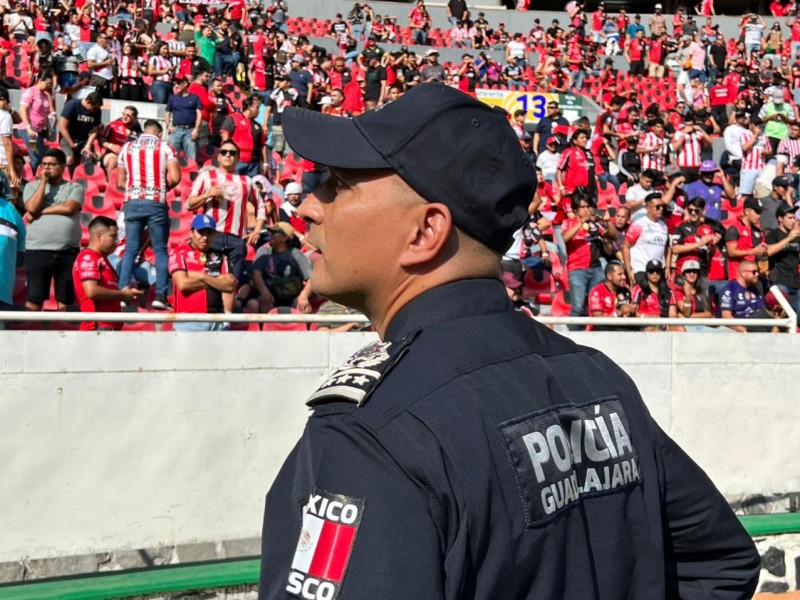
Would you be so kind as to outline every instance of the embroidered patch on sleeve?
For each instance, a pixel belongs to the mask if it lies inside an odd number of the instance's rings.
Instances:
[[[612,397],[586,404],[575,406],[565,405],[517,418],[500,424],[499,432],[514,470],[528,527],[538,526],[580,503],[582,499],[616,493],[631,485],[637,485],[642,479],[627,417],[619,400]]]
[[[327,492],[314,488],[303,510],[302,528],[293,560],[286,588],[287,593],[306,600],[336,600],[339,596],[341,587],[354,546],[356,537],[364,513],[365,499]]]

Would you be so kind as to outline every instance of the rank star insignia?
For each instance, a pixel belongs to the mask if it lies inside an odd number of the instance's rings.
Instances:
[[[326,380],[314,394],[307,400],[307,405],[312,407],[319,404],[336,401],[349,401],[362,405],[383,377],[402,355],[412,340],[408,339],[398,343],[386,342],[375,342],[364,347],[353,355]]]

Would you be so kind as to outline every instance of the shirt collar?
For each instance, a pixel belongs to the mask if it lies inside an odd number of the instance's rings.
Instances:
[[[451,282],[427,291],[416,297],[402,307],[389,324],[385,338],[390,341],[402,339],[408,335],[432,325],[459,318],[483,315],[513,310],[513,307],[502,282],[497,279],[470,279]]]

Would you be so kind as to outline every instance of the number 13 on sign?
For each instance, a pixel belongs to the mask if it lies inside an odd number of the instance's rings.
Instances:
[[[521,105],[521,109],[530,114],[531,117],[535,120],[539,120],[545,116],[545,106],[547,102],[547,98],[543,95],[537,94],[522,94],[517,98],[517,102]]]

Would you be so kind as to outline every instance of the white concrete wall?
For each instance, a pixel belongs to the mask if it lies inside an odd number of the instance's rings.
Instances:
[[[303,402],[330,370],[373,337],[369,334],[277,333],[182,334],[4,332],[0,336],[0,563],[23,558],[81,554],[118,549],[259,536],[264,495],[283,460],[301,432],[308,412]],[[799,476],[797,381],[800,374],[800,337],[780,334],[574,334],[579,342],[600,348],[625,367],[638,384],[655,418],[688,450],[726,494],[786,491],[787,480]]]

